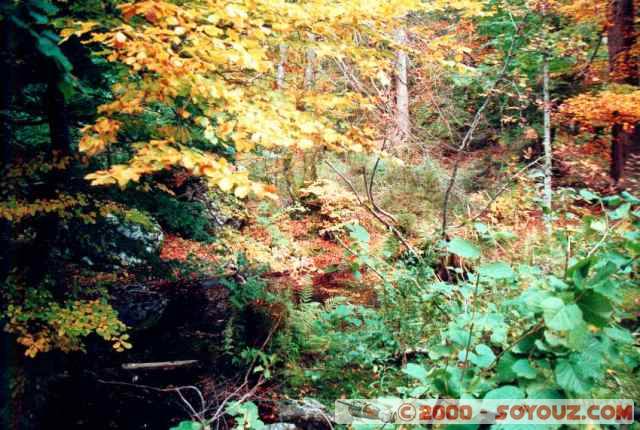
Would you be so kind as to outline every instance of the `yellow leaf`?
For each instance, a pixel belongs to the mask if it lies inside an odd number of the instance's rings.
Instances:
[[[225,192],[229,192],[233,187],[233,182],[229,177],[225,176],[218,183],[219,188],[223,191]]]
[[[248,186],[242,185],[243,186],[238,186],[234,191],[235,196],[241,199],[245,198],[248,194],[250,189]]]
[[[313,141],[312,141],[308,139],[301,139],[298,144],[298,146],[299,148],[304,150],[312,148],[314,145]]]

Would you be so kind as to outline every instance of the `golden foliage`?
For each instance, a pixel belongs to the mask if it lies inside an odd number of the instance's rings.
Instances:
[[[595,94],[582,94],[567,100],[560,108],[560,114],[574,119],[588,126],[599,127],[608,127],[614,124],[620,124],[629,127],[640,121],[640,91],[632,87],[624,86],[613,86],[608,89]]]
[[[46,309],[34,309],[10,304],[7,309],[8,322],[4,328],[7,332],[16,334],[18,343],[26,348],[25,355],[34,358],[39,352],[46,352],[56,348],[66,352],[83,350],[82,338],[94,333],[112,343],[113,348],[120,351],[131,348],[126,332],[126,326],[118,320],[116,311],[105,301],[99,300],[76,300],[62,305],[55,302],[50,302]]]
[[[345,223],[355,220],[355,210],[359,205],[353,193],[346,190],[333,181],[326,179],[322,179],[305,188],[301,189],[299,194],[301,199],[308,207],[318,210],[325,222],[324,228],[332,227],[337,223]]]
[[[247,0],[235,2],[216,0],[179,4],[148,0],[119,5],[125,22],[105,33],[93,32],[90,41],[108,47],[108,60],[128,65],[130,72],[129,79],[114,86],[115,100],[98,108],[102,118],[84,130],[80,149],[91,156],[98,154],[115,141],[122,122],[149,111],[159,105],[169,106],[175,113],[175,122],[157,127],[152,140],[139,143],[131,161],[88,175],[93,185],[116,184],[122,187],[144,175],[175,166],[186,167],[192,174],[205,177],[211,184],[242,198],[250,194],[270,195],[270,190],[251,182],[245,173],[236,171],[222,158],[212,152],[195,150],[191,144],[194,130],[213,145],[229,145],[239,154],[262,148],[308,149],[315,146],[341,151],[360,151],[372,148],[379,131],[371,114],[376,101],[374,95],[349,90],[339,75],[328,72],[314,82],[316,91],[302,85],[306,51],[312,48],[319,62],[348,64],[352,74],[362,81],[373,80],[383,72],[393,71],[393,51],[398,46],[392,39],[392,31],[398,24],[398,20],[412,10],[460,9],[462,16],[483,13],[483,2],[474,0],[436,1],[426,4],[417,0],[394,0],[382,2],[376,0],[334,1],[308,0],[294,3],[284,0]],[[276,88],[274,67],[279,60],[279,45],[288,45],[286,88]],[[455,45],[437,38],[444,53]],[[92,28],[88,23],[75,32]],[[357,115],[360,121],[344,121]]]
[[[554,1],[558,11],[570,17],[577,22],[584,23],[592,23],[602,26],[606,24],[607,20],[608,1],[604,0],[562,0],[558,1]]]

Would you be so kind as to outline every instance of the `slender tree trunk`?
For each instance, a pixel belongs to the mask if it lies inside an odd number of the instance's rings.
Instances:
[[[309,150],[305,150],[303,154],[303,160],[304,164],[303,171],[303,182],[315,182],[317,179],[317,159],[320,157],[323,150],[322,148],[312,148]],[[306,63],[304,75],[304,85],[305,89],[311,89],[314,87],[316,79],[316,53],[314,49],[309,48],[306,53]],[[315,41],[315,36],[311,34],[309,37],[312,42]]]
[[[282,43],[279,47],[279,61],[277,66],[276,75],[276,85],[278,89],[284,89],[285,73],[285,69],[287,54],[287,46]]]
[[[46,101],[48,120],[52,150],[58,153],[59,156],[66,156],[71,155],[71,151],[72,141],[66,104],[63,94],[59,87],[60,79],[58,73],[51,73],[47,86]]]
[[[313,87],[315,83],[315,74],[316,54],[315,49],[309,48],[306,52],[306,63],[304,73],[304,88],[309,89]],[[315,35],[308,35],[311,42],[315,41]]]
[[[12,108],[13,78],[12,37],[13,33],[6,20],[0,24],[0,174],[3,178],[6,170],[10,165],[12,160],[12,128],[8,116]],[[0,360],[4,365],[0,367],[0,388],[4,402],[0,401],[0,427],[4,429],[18,429],[17,419],[13,418],[20,410],[22,398],[13,386],[16,381],[17,370],[15,366],[17,355],[15,338],[2,330],[0,334]],[[5,282],[14,265],[13,234],[12,222],[0,218],[0,288],[5,288]],[[5,326],[6,318],[0,317],[0,326]]]
[[[50,138],[51,148],[54,157],[67,157],[72,155],[72,138],[67,108],[64,95],[60,89],[59,85],[62,80],[62,74],[52,63],[47,82],[47,90],[43,100],[46,107]],[[50,251],[55,245],[59,237],[60,218],[54,214],[44,216],[36,225],[37,233],[37,240],[32,252],[33,260],[32,274],[34,282],[41,282],[48,275],[52,275],[56,278],[55,287],[51,291],[55,299],[62,300],[67,290],[67,286],[60,267],[55,264]],[[49,177],[47,193],[54,197],[61,190],[70,190],[71,168],[59,170],[54,170]]]
[[[550,91],[549,86],[550,82],[549,73],[549,61],[545,54],[543,66],[543,99],[544,105],[543,109],[544,123],[544,138],[543,142],[544,154],[544,189],[543,204],[545,212],[544,216],[546,229],[549,236],[552,232],[552,223],[551,219],[552,201],[552,156],[551,121],[551,110]]]
[[[636,37],[634,25],[635,9],[633,0],[610,0],[609,25],[607,35],[608,45],[610,81],[617,83],[636,84],[638,73],[638,67],[633,58],[631,51],[635,43]]]
[[[406,141],[410,134],[409,98],[408,85],[408,57],[406,52],[402,50],[398,50],[396,54],[396,122],[398,132],[394,144],[401,147]],[[406,30],[402,29],[397,29],[395,36],[396,42],[400,44],[405,44],[407,40]]]
[[[636,37],[634,25],[635,9],[633,0],[610,0],[609,9],[609,24],[607,36],[608,44],[610,82],[625,84],[636,84],[638,76],[638,67],[633,58],[631,51],[635,43]],[[627,156],[627,151],[633,140],[632,133],[624,130],[621,125],[615,124],[612,129],[610,176],[617,184],[624,178],[624,167]]]
[[[618,184],[623,178],[626,158],[625,150],[630,141],[629,133],[624,130],[622,125],[618,124],[614,124],[612,127],[611,136],[611,151],[610,174],[611,178]]]
[[[12,105],[13,85],[13,72],[14,70],[12,62],[12,37],[13,31],[5,21],[0,27],[0,52],[3,58],[0,61],[0,175],[4,176],[5,170],[10,166],[12,159],[12,129],[9,117]],[[0,219],[0,283],[2,283],[11,270],[13,253],[12,246],[12,225],[8,220]]]

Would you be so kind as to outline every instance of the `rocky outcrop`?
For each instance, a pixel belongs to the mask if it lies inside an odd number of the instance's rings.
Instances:
[[[164,235],[160,226],[155,219],[144,213],[134,209],[110,212],[97,220],[95,224],[77,225],[66,226],[67,233],[72,244],[72,252],[79,257],[88,266],[108,269],[137,266],[148,262],[158,257],[164,239]]]
[[[312,398],[304,398],[300,400],[288,400],[279,402],[278,407],[278,418],[283,423],[294,423],[295,425],[304,429],[319,429],[332,428],[333,422],[333,416],[323,404]]]

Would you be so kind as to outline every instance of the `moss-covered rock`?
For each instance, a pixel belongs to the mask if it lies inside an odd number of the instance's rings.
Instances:
[[[144,212],[133,209],[114,211],[97,220],[96,224],[80,227],[74,234],[78,234],[76,252],[88,266],[93,266],[110,268],[117,267],[131,267],[147,263],[158,258],[164,238],[163,230],[155,219]]]

